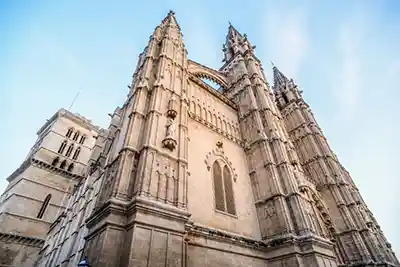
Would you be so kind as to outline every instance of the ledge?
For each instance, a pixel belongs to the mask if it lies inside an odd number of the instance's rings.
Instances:
[[[36,247],[41,248],[44,244],[45,241],[42,239],[30,237],[16,235],[14,234],[0,233],[0,242],[5,242],[9,243],[10,242],[19,244],[24,245]]]

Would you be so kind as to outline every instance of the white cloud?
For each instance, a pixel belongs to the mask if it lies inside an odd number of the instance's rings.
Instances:
[[[299,8],[292,9],[272,7],[269,6],[267,11],[265,24],[267,29],[267,33],[265,41],[267,49],[272,50],[266,53],[274,57],[272,59],[276,65],[290,77],[296,77],[300,68],[306,59],[309,46],[309,34],[307,13],[305,9]]]

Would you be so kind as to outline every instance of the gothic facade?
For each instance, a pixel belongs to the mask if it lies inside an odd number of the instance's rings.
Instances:
[[[36,266],[76,266],[84,257],[91,266],[289,266],[400,266],[398,261],[374,217],[364,202],[352,179],[331,149],[297,85],[273,66],[273,86],[269,85],[253,46],[247,38],[230,25],[224,46],[224,64],[218,71],[188,59],[181,31],[172,10],[155,30],[139,59],[125,103],[112,114],[109,128],[98,133],[85,175],[79,180],[64,209],[50,227],[37,261]],[[219,85],[219,89],[214,89],[204,80],[210,80]]]

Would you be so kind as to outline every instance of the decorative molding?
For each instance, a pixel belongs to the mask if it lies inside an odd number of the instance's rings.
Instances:
[[[70,173],[70,172],[64,170],[51,165],[47,163],[37,159],[32,158],[31,163],[32,161],[32,165],[49,171],[54,173],[58,174],[67,178],[71,178],[79,180],[84,179],[84,176],[79,175]]]
[[[217,147],[207,154],[205,158],[205,163],[207,167],[207,170],[210,171],[212,166],[215,161],[215,160],[220,159],[228,166],[232,173],[232,177],[235,183],[237,180],[237,178],[238,176],[235,169],[232,165],[232,163],[224,153],[223,147],[221,144],[220,148],[218,143],[217,142]]]
[[[67,178],[81,179],[85,178],[83,176],[71,173],[51,165],[47,163],[29,156],[22,164],[21,164],[19,168],[12,173],[7,179],[8,182],[10,182],[15,179],[15,178],[26,170],[29,166],[33,166],[50,171],[51,172],[58,174]]]
[[[211,123],[206,120],[200,116],[189,110],[188,112],[189,118],[190,118],[200,123],[208,128],[234,142],[240,146],[244,147],[244,143],[239,136],[238,138],[237,136],[240,132],[239,128],[236,127],[233,122],[226,127],[230,127],[231,131],[231,133],[228,133],[225,129],[224,131],[221,127],[217,127],[214,123]]]
[[[217,239],[224,239],[225,241],[242,246],[247,246],[253,248],[266,248],[269,246],[265,242],[247,237],[238,235],[231,233],[226,232],[221,230],[205,226],[201,226],[197,224],[191,223],[186,223],[185,227],[187,234],[191,235],[200,236],[204,236],[208,238]],[[187,239],[190,240],[190,236],[187,235]]]
[[[36,247],[40,248],[44,245],[45,241],[42,239],[30,237],[16,235],[14,234],[0,233],[0,242],[11,243],[15,243],[23,245]]]
[[[189,74],[189,80],[195,83],[203,89],[205,90],[217,98],[225,104],[233,109],[237,111],[239,109],[237,105],[226,96],[220,92],[216,90],[207,84],[199,78],[193,75],[194,74]]]

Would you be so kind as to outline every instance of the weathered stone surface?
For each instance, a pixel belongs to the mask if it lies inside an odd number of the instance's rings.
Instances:
[[[74,175],[60,172],[55,175],[45,176],[52,169],[45,164],[58,154],[54,151],[64,138],[63,134],[46,140],[50,153],[40,149],[33,150],[37,160],[31,165],[25,163],[25,174],[10,180],[10,186],[2,197],[3,203],[0,207],[0,223],[6,231],[43,238],[48,231],[37,261],[37,266],[76,266],[79,261],[86,258],[91,266],[177,266],[273,266],[324,267],[353,266],[398,266],[398,262],[379,226],[363,201],[350,176],[333,153],[295,83],[274,67],[274,87],[270,88],[254,49],[247,38],[230,25],[224,48],[224,65],[217,71],[188,59],[179,25],[172,10],[154,32],[139,59],[126,102],[111,115],[111,122],[107,131],[88,126],[84,129],[98,132],[98,138],[90,141],[91,150],[86,149]],[[30,189],[43,197],[49,192],[55,195],[42,219],[33,219],[42,202],[27,194]],[[9,255],[1,260],[13,265],[22,258],[14,245],[0,248]],[[69,124],[63,116],[53,129],[66,132]],[[76,181],[76,186],[67,199],[63,197],[70,188],[70,181]],[[209,86],[206,80],[211,80],[221,87],[217,90]],[[12,213],[15,209],[20,212],[18,221]],[[80,132],[85,128],[79,122]]]

